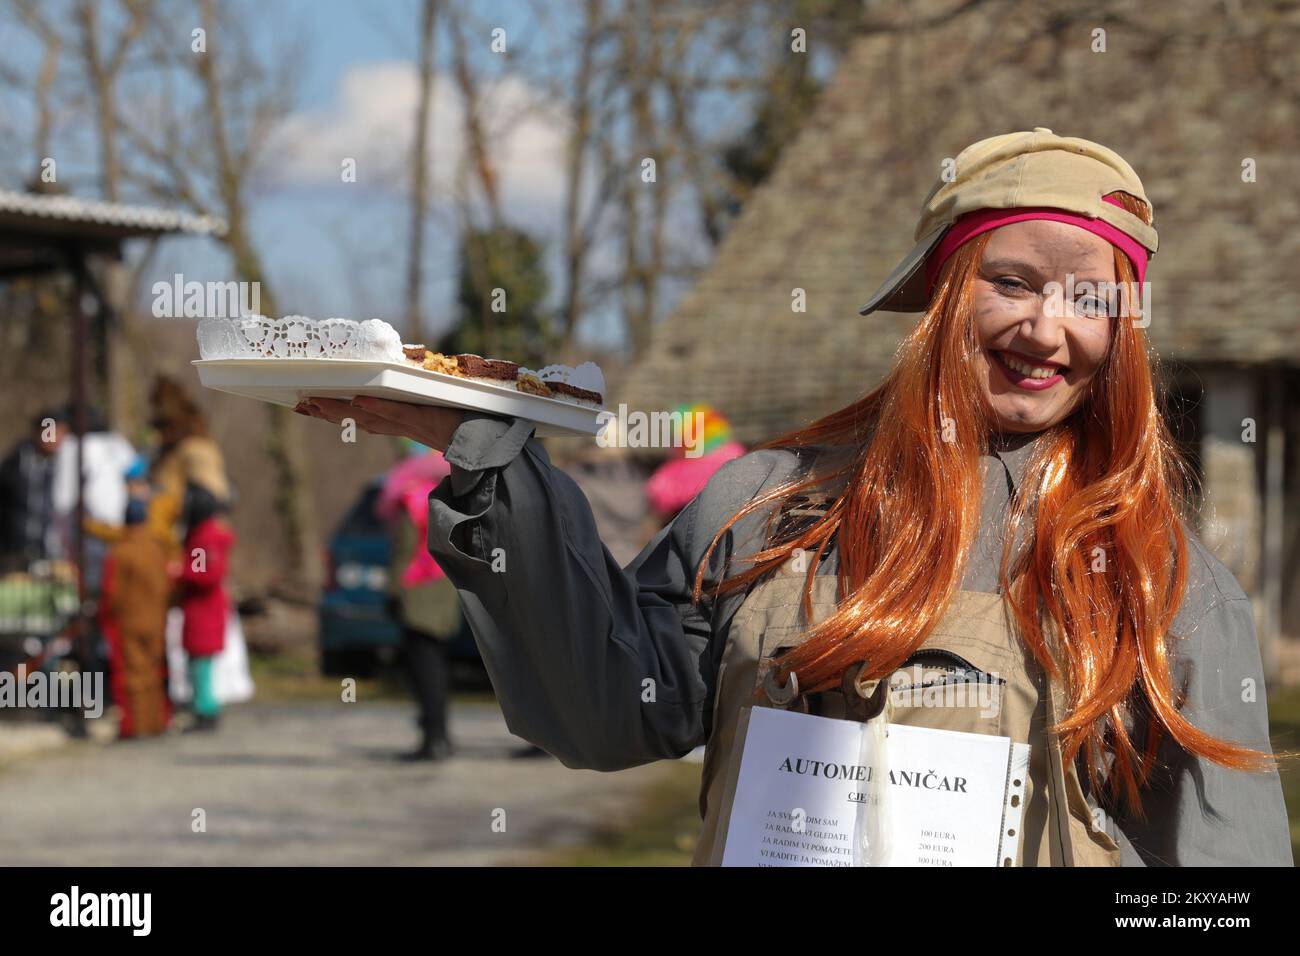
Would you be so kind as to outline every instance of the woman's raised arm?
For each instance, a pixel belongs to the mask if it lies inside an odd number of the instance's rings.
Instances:
[[[694,571],[716,529],[760,487],[774,464],[768,454],[733,462],[623,570],[601,542],[589,504],[572,478],[552,465],[530,422],[470,416],[459,428],[445,454],[453,470],[430,497],[429,549],[457,586],[511,731],[551,752],[568,766],[612,770],[685,754],[704,741],[725,628],[717,629],[719,610],[704,613],[689,602]],[[730,533],[712,556],[707,579],[714,581],[734,540]]]

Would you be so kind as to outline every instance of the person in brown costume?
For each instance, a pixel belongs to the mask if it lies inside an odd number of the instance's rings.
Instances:
[[[145,521],[146,503],[139,498],[129,501],[124,532],[112,547],[104,565],[100,625],[109,645],[110,681],[114,699],[121,709],[119,732],[121,738],[156,735],[164,732],[170,720],[170,706],[165,683],[165,626],[170,594],[167,548]]]

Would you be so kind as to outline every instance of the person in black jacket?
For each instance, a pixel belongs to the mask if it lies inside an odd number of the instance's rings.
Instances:
[[[54,503],[55,456],[69,417],[61,410],[46,410],[33,419],[28,437],[20,441],[0,465],[0,566],[5,570],[25,570],[34,561],[60,556],[60,546],[55,536]]]

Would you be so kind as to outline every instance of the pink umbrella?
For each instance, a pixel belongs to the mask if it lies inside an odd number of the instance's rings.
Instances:
[[[707,454],[695,458],[684,457],[671,459],[657,468],[648,481],[646,491],[648,499],[655,512],[665,518],[673,516],[688,504],[705,486],[714,473],[727,462],[744,454],[744,448],[739,442],[731,441],[721,445]]]

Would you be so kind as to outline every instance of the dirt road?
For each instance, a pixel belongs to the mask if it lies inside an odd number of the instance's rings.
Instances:
[[[614,774],[567,770],[554,759],[510,759],[521,742],[509,734],[498,709],[490,703],[458,704],[452,712],[452,733],[459,749],[450,762],[406,765],[392,756],[416,742],[411,706],[398,703],[293,703],[251,703],[228,711],[218,732],[112,744],[82,742],[9,761],[0,767],[0,865],[282,864],[287,865],[482,865],[537,862],[551,849],[581,843],[597,821],[616,824],[637,812],[639,795],[666,767],[656,764]]]

